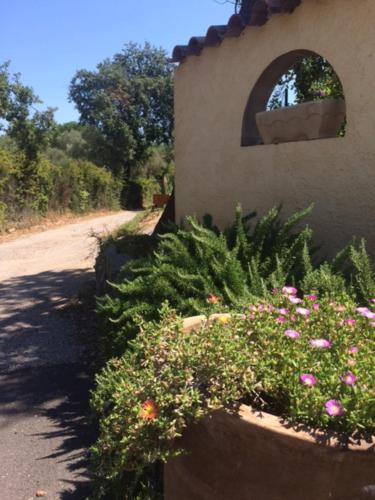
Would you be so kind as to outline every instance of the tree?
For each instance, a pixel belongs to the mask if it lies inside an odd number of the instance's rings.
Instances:
[[[36,165],[40,152],[45,149],[49,141],[51,132],[55,124],[54,119],[54,109],[48,108],[44,111],[39,111],[34,107],[42,102],[34,93],[33,89],[22,84],[19,74],[11,75],[9,71],[9,62],[0,65],[0,127],[10,139],[13,139],[18,149],[23,155],[23,167],[21,171],[19,180],[20,200],[26,203],[27,195],[32,193],[36,180]]]
[[[172,141],[173,119],[173,66],[168,61],[165,51],[154,47],[147,43],[142,47],[133,43],[126,44],[122,52],[98,64],[96,71],[79,70],[71,81],[69,96],[80,113],[80,123],[95,129],[101,138],[101,143],[98,151],[100,162],[109,167],[116,176],[121,176],[126,181],[135,179],[139,169],[148,159],[151,146],[164,144],[169,145]]]

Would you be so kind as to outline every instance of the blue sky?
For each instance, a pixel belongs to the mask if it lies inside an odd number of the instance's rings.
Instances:
[[[55,117],[60,123],[76,119],[78,115],[67,99],[68,85],[77,69],[94,69],[97,63],[121,50],[124,44],[130,41],[141,43],[148,41],[157,46],[163,47],[170,52],[175,44],[186,43],[192,35],[204,35],[210,24],[224,24],[233,10],[233,5],[213,0],[1,0],[0,37],[0,63],[11,59],[11,71],[21,73],[23,83],[32,86],[45,105],[59,107]]]

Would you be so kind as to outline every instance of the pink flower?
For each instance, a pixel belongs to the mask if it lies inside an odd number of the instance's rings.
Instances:
[[[313,310],[315,311],[319,311],[320,307],[319,304],[315,303],[312,305]]]
[[[316,379],[313,375],[309,374],[302,374],[300,377],[301,382],[305,385],[311,387],[313,387],[316,383]]]
[[[290,318],[291,321],[294,322],[297,320],[297,319],[295,315],[291,315]]]
[[[374,322],[370,322],[370,326],[375,327],[375,320]]]
[[[360,307],[355,310],[359,313],[359,314],[364,315],[368,313],[369,312],[370,312],[368,308],[366,307]]]
[[[300,333],[294,330],[286,330],[284,334],[285,334],[285,336],[290,338],[293,339],[298,339],[300,337]]]
[[[273,288],[272,291],[273,294],[277,294],[279,292],[278,288]]]
[[[375,304],[375,298],[374,298],[370,300],[372,301],[371,302]]]
[[[255,312],[257,311],[257,307],[254,305],[250,305],[249,308],[250,312]]]
[[[345,413],[343,406],[340,401],[336,400],[330,400],[325,403],[325,405],[326,413],[330,416],[335,417],[339,417],[344,415]]]
[[[287,316],[289,312],[286,308],[281,308],[277,310],[279,311],[278,312],[280,315]]]
[[[315,348],[319,348],[328,349],[332,347],[332,342],[326,339],[314,339],[310,341],[310,345]]]
[[[299,292],[298,291],[296,288],[292,287],[285,286],[287,287],[283,287],[282,292],[287,295],[295,295]]]
[[[310,294],[312,295],[307,295],[307,299],[310,301],[315,302],[318,298],[316,294]]]
[[[276,320],[276,322],[281,323],[279,324],[284,324],[286,322],[286,318],[283,316],[279,316]]]
[[[294,296],[290,296],[289,299],[290,302],[295,305],[303,303],[301,299]]]
[[[368,319],[373,320],[375,320],[375,313],[374,313],[370,311],[363,313],[363,316]]]
[[[359,352],[359,348],[356,346],[351,346],[349,349],[349,353],[354,354],[358,353]]]
[[[297,315],[298,314],[306,317],[310,315],[310,310],[302,307],[298,307],[296,310]]]
[[[340,378],[343,383],[347,385],[355,385],[357,378],[352,372],[348,372],[341,376]]]
[[[355,327],[357,322],[356,320],[349,318],[351,319],[347,319],[343,322],[347,325],[353,327]]]

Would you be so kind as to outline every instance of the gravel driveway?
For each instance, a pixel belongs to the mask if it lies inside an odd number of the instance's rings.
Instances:
[[[97,218],[22,237],[16,240],[0,244],[0,472],[0,498],[6,500],[28,500],[34,498],[37,490],[44,490],[46,499],[80,500],[86,497],[88,481],[86,474],[87,447],[91,438],[87,419],[87,395],[89,384],[85,363],[85,349],[77,340],[74,321],[64,309],[64,305],[86,280],[93,278],[93,266],[96,247],[92,232],[99,233],[112,229],[134,217],[134,212],[121,212],[116,214]]]

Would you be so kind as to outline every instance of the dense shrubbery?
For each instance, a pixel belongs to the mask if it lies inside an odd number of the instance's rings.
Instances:
[[[24,158],[22,153],[0,149],[0,231],[8,225],[13,224],[25,218],[41,215],[46,215],[49,210],[58,211],[70,210],[79,213],[104,208],[117,209],[119,205],[121,186],[119,182],[115,180],[110,172],[87,161],[80,161],[69,159],[58,165],[54,165],[45,156],[40,156],[35,162],[33,169],[34,174],[32,183],[27,191],[21,190],[19,181],[24,165]]]
[[[312,244],[312,231],[308,227],[298,229],[301,220],[310,209],[295,214],[282,224],[280,220],[280,209],[274,208],[252,228],[248,225],[252,216],[243,217],[238,209],[235,223],[223,233],[218,232],[208,217],[203,225],[193,219],[189,220],[190,230],[181,229],[162,238],[156,251],[151,257],[130,263],[123,270],[118,283],[114,287],[114,293],[100,301],[99,308],[103,323],[102,331],[104,348],[108,357],[122,354],[129,340],[137,331],[135,319],[138,314],[147,320],[158,319],[160,304],[167,300],[180,313],[186,316],[207,311],[207,298],[210,293],[220,297],[220,309],[238,307],[255,297],[267,297],[272,289],[286,283],[297,285],[305,292],[315,288],[321,293],[350,294],[360,303],[365,303],[368,296],[375,296],[375,275],[363,243],[357,248],[353,243],[345,249],[330,263],[320,263],[315,260]]]
[[[140,332],[123,357],[111,361],[97,379],[98,386],[93,398],[93,406],[100,420],[100,437],[93,451],[99,487],[97,497],[101,498],[105,492],[105,485],[115,481],[122,498],[136,498],[129,482],[123,482],[126,471],[138,471],[138,478],[143,468],[159,460],[164,461],[177,453],[175,440],[187,426],[216,409],[233,407],[236,402],[244,401],[282,416],[292,423],[300,423],[336,431],[340,440],[345,443],[349,436],[360,438],[375,432],[375,407],[373,385],[375,366],[373,362],[375,314],[370,308],[358,308],[348,296],[336,297],[309,295],[298,299],[295,288],[283,288],[283,293],[275,292],[270,300],[256,302],[246,308],[241,315],[223,316],[196,331],[184,333],[180,318],[165,310],[161,323],[141,323]]]

